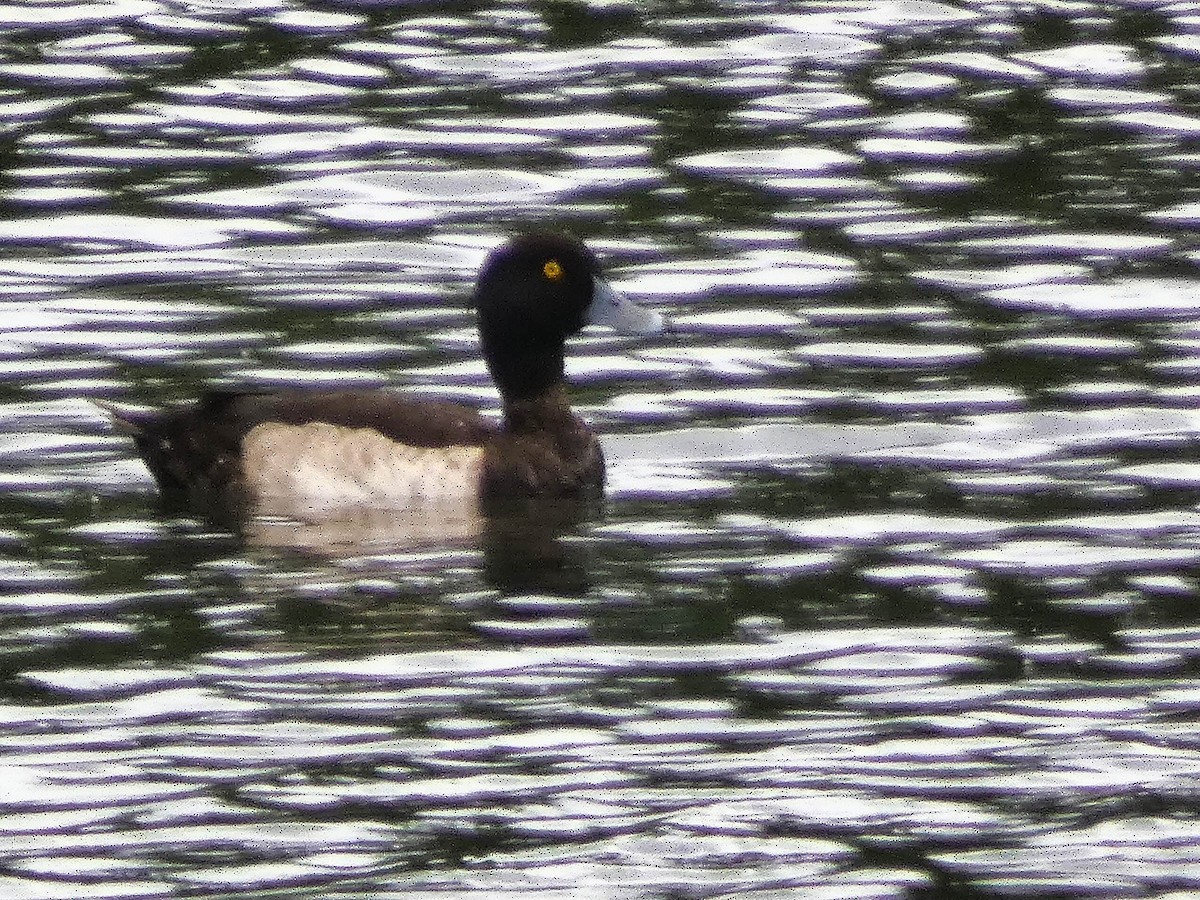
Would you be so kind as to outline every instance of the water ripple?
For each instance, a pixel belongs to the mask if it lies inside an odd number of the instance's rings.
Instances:
[[[81,214],[77,213],[24,219],[10,219],[0,224],[0,241],[12,243],[77,244],[124,248],[133,247],[202,247],[223,244],[244,236],[275,237],[301,233],[304,229],[300,226],[266,219],[244,218],[203,219],[197,218],[162,218],[96,213]]]
[[[989,302],[1011,309],[1056,312],[1087,318],[1117,318],[1153,316],[1157,318],[1194,317],[1197,312],[1195,300],[1196,285],[1189,279],[1126,278],[1105,282],[1097,282],[1065,286],[1059,284],[1009,288],[986,292],[981,296]]]
[[[1051,74],[1070,77],[1087,82],[1121,81],[1143,77],[1147,70],[1132,47],[1116,44],[1086,44],[1053,49],[1013,54],[1012,59],[1028,64]]]
[[[8,793],[0,895],[19,897],[164,897],[185,893],[422,900],[467,894],[879,898],[945,893],[1127,897],[1185,893],[1193,886],[1189,800],[1200,783],[1196,622],[1200,329],[1195,311],[1195,16],[1185,5],[990,7],[907,0],[789,8],[720,3],[693,9],[610,4],[441,8],[351,0],[316,10],[285,0],[0,3],[6,157],[0,286],[7,315],[0,345],[0,615],[4,668],[0,747]],[[610,471],[604,512],[595,519],[559,523],[371,517],[321,528],[260,516],[239,533],[158,503],[148,471],[85,396],[108,396],[159,408],[212,386],[392,383],[499,415],[467,302],[475,267],[503,234],[532,221],[576,230],[629,292],[671,314],[674,330],[643,342],[589,330],[568,348],[577,409],[600,434]]]
[[[244,188],[170,197],[167,202],[184,206],[218,210],[258,211],[316,207],[332,211],[355,209],[361,212],[370,210],[389,211],[393,218],[416,222],[449,215],[453,208],[405,208],[412,205],[436,205],[451,202],[481,204],[509,204],[534,198],[542,200],[569,192],[574,187],[570,181],[547,175],[536,176],[502,170],[414,171],[379,169],[285,181],[257,188]]]

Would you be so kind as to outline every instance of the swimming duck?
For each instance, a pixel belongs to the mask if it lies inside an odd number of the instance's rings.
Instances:
[[[136,414],[101,402],[119,429],[131,435],[163,494],[230,508],[262,503],[276,511],[304,514],[348,507],[398,509],[430,503],[471,503],[485,512],[535,498],[591,498],[601,493],[605,462],[595,434],[571,411],[564,376],[565,340],[588,324],[606,325],[627,333],[653,333],[663,329],[662,316],[633,304],[601,279],[597,258],[579,239],[556,234],[530,232],[489,253],[479,273],[473,296],[484,359],[503,400],[503,420],[498,427],[467,406],[413,399],[391,391],[285,391],[277,393],[209,393],[193,406],[176,411]]]

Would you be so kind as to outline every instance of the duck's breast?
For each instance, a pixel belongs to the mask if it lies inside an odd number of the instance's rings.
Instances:
[[[394,508],[451,504],[478,507],[484,451],[480,446],[417,447],[396,441],[371,428],[347,427],[318,422],[296,425],[267,422],[253,426],[242,441],[241,454],[243,483],[251,499],[265,502],[276,512],[301,514],[352,507]]]

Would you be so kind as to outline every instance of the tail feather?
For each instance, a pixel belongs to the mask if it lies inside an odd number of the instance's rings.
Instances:
[[[119,431],[136,439],[145,437],[148,428],[157,417],[154,413],[137,410],[104,400],[96,398],[88,398],[91,403],[105,413],[111,418],[113,426]]]
[[[223,502],[227,492],[231,498],[236,491],[239,468],[237,448],[240,437],[236,431],[226,433],[212,427],[215,423],[209,409],[215,403],[227,402],[219,398],[203,402],[200,406],[166,411],[141,407],[131,407],[93,398],[91,402],[110,416],[115,430],[132,438],[139,454],[166,497],[199,498],[206,503],[210,499]]]
[[[110,416],[115,430],[132,438],[139,454],[163,491],[174,491],[186,488],[186,483],[178,471],[180,462],[171,451],[171,443],[166,433],[169,426],[169,418],[160,411],[130,407],[90,397],[90,402]]]

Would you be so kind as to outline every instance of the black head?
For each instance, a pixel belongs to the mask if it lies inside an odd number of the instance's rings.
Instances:
[[[564,379],[564,341],[583,327],[597,289],[598,263],[593,254],[575,237],[549,233],[523,234],[489,254],[480,271],[474,294],[485,360],[501,393],[508,399],[522,399],[536,396]]]

